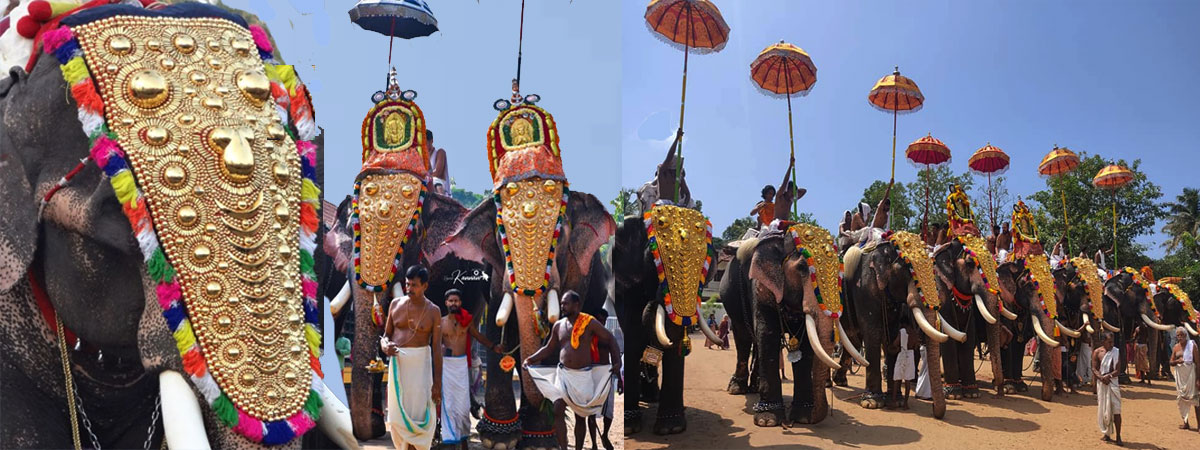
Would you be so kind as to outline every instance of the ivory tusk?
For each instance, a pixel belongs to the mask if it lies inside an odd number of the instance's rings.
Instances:
[[[1096,332],[1090,323],[1086,323],[1085,326],[1085,328],[1089,334],[1093,334]]]
[[[944,342],[950,337],[939,331],[932,326],[924,316],[923,312],[918,307],[912,307],[911,311],[917,323],[922,330],[926,334],[933,340],[939,343]]]
[[[1057,326],[1061,333],[1071,338],[1078,338],[1081,334],[1077,331],[1069,328],[1062,324],[1059,320],[1055,319],[1055,325]]]
[[[1200,335],[1195,328],[1193,328],[1191,324],[1187,322],[1184,322],[1183,325],[1192,336],[1196,336]]]
[[[665,347],[670,347],[673,345],[667,336],[665,325],[667,319],[666,316],[665,311],[662,305],[658,305],[656,308],[654,323],[655,333],[659,343]]]
[[[317,426],[336,444],[343,449],[350,450],[356,450],[360,448],[356,439],[353,434],[352,423],[349,410],[337,397],[332,394],[322,380],[314,380],[314,384],[323,403],[320,412],[320,419]]]
[[[942,330],[951,338],[959,342],[965,342],[966,338],[967,338],[966,334],[954,328],[946,321],[938,311],[937,316],[941,324]]]
[[[995,317],[991,315],[981,297],[976,293],[975,298],[976,305],[980,313],[985,320],[989,324],[996,324],[997,321]]]
[[[1003,303],[1001,300],[998,304],[1001,315],[1005,318],[1009,320],[1017,320],[1018,316],[1014,313],[1003,307]]]
[[[1031,314],[1030,316],[1033,326],[1033,328],[1038,337],[1047,345],[1052,348],[1057,347],[1061,344],[1053,339],[1045,333],[1036,315]]]
[[[548,321],[552,324],[556,322],[559,318],[560,314],[559,296],[556,290],[550,289],[548,292],[546,299],[547,304],[546,307]]]
[[[716,334],[711,329],[705,320],[701,317],[699,321],[699,325],[702,331],[706,336],[710,340],[716,343],[721,346],[724,346],[724,341],[718,338]]]
[[[850,356],[862,366],[869,366],[868,362],[855,347],[850,341],[848,336],[839,321],[835,321],[836,327],[843,350],[849,353]]]
[[[197,397],[187,382],[179,372],[171,370],[164,370],[159,375],[164,437],[168,446],[172,448],[184,448],[207,449],[211,448],[208,439]]]
[[[1104,329],[1111,332],[1115,333],[1119,333],[1120,331],[1119,327],[1114,326],[1103,320],[1100,320],[1101,324]]]
[[[805,314],[805,325],[809,343],[815,354],[821,361],[834,370],[840,369],[840,364],[829,356],[822,345],[818,336],[815,320],[811,314]]]
[[[1162,331],[1171,331],[1172,327],[1167,325],[1163,325],[1153,321],[1147,315],[1143,313],[1141,316],[1142,320],[1149,326],[1157,330]]]
[[[339,316],[342,309],[352,297],[351,292],[351,282],[347,281],[335,297],[332,299],[331,304],[330,311],[333,316]]]
[[[498,309],[495,319],[497,326],[503,327],[507,321],[513,309],[513,301],[511,292],[506,292]]]

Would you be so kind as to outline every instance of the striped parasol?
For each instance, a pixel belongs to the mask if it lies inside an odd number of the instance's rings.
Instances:
[[[806,95],[816,83],[816,68],[810,57],[803,49],[781,40],[779,43],[769,46],[761,52],[750,65],[750,76],[758,88],[769,95],[787,97],[789,137],[792,158],[795,158],[794,143],[794,133],[792,125],[792,111],[790,98],[793,94],[802,96]],[[796,185],[796,175],[793,170],[792,181]],[[795,213],[795,199],[793,199],[792,208]]]
[[[909,113],[917,111],[923,106],[924,96],[914,81],[901,75],[897,66],[892,74],[885,76],[877,81],[869,93],[868,98],[870,104],[881,111],[893,113],[893,135],[891,173],[889,184],[889,193],[891,184],[894,183],[895,165],[896,136],[898,116],[900,112]]]
[[[905,155],[908,160],[915,164],[924,165],[927,172],[933,166],[938,166],[946,163],[951,160],[951,154],[950,149],[941,141],[927,133],[927,136],[918,139],[909,145],[905,151]],[[929,181],[927,176],[925,187],[925,203],[922,222],[922,231],[924,232],[927,226],[929,193]]]
[[[992,199],[991,182],[991,178],[993,174],[1001,174],[1005,172],[1009,166],[1010,161],[1008,155],[998,147],[992,146],[990,142],[978,150],[969,158],[968,165],[971,171],[981,175],[986,175],[988,178],[989,212],[991,217],[991,226],[996,226],[995,215],[995,210]]]
[[[1042,160],[1038,167],[1038,174],[1044,177],[1056,177],[1070,172],[1076,169],[1081,163],[1080,159],[1076,153],[1065,147],[1058,147],[1056,144],[1053,149]],[[1064,224],[1065,232],[1069,238],[1070,230],[1066,202],[1065,190],[1060,190],[1060,194],[1064,213]],[[1066,244],[1067,254],[1071,254],[1070,247],[1070,239],[1068,239]]]
[[[1126,185],[1133,180],[1134,176],[1133,172],[1123,166],[1113,163],[1101,169],[1093,179],[1092,183],[1095,187],[1109,191],[1111,193],[1113,218],[1113,253],[1114,267],[1120,267],[1117,263],[1116,243],[1117,239],[1117,211],[1115,199],[1116,190]]]

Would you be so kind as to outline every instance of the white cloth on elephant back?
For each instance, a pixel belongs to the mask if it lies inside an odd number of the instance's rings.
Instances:
[[[407,444],[422,450],[430,449],[437,425],[436,414],[436,406],[431,397],[433,382],[431,348],[425,347],[401,347],[397,349],[397,355],[390,357],[389,370],[386,425],[394,445],[398,450]]]
[[[448,356],[443,356],[442,384],[441,435],[444,444],[453,444],[466,442],[470,435],[470,380],[469,362],[467,355],[454,357]]]
[[[1113,377],[1107,385],[1098,380],[1095,384],[1096,388],[1098,405],[1098,424],[1100,432],[1107,436],[1115,436],[1115,430],[1113,423],[1113,416],[1121,413],[1121,401],[1118,377]],[[1100,373],[1113,373],[1120,359],[1120,349],[1115,346],[1106,353],[1100,365]]]
[[[576,415],[587,417],[601,413],[612,386],[611,365],[592,365],[582,369],[570,369],[560,364],[556,366],[530,366],[528,370],[539,390],[544,396],[552,401],[563,400]]]
[[[900,381],[905,381],[912,380],[916,377],[913,351],[908,348],[908,336],[906,328],[900,328],[899,335],[900,351],[896,359],[895,366],[893,370],[893,380]]]
[[[932,398],[931,393],[931,382],[928,370],[928,361],[925,345],[921,345],[920,348],[921,361],[915,393],[914,395],[919,399],[928,400]]]

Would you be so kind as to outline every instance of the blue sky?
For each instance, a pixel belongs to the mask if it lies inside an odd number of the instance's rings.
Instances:
[[[835,230],[842,211],[851,207],[871,180],[888,178],[893,117],[870,107],[865,99],[874,82],[899,65],[902,73],[916,81],[927,98],[923,111],[899,117],[897,180],[908,182],[916,179],[916,170],[902,159],[905,145],[930,132],[951,147],[955,172],[964,172],[970,154],[990,141],[1011,155],[1008,190],[1015,197],[1045,187],[1035,170],[1039,161],[1055,144],[1101,156],[1143,160],[1142,168],[1170,200],[1194,182],[1200,126],[1192,88],[1200,77],[1199,2],[1128,2],[952,1],[924,2],[821,2],[786,0],[715,1],[732,29],[727,47],[719,53],[690,57],[684,155],[689,185],[719,233],[735,218],[746,216],[764,184],[778,184],[788,160],[786,101],[760,95],[749,79],[749,64],[763,48],[782,39],[806,49],[818,68],[816,85],[806,98],[792,98],[800,184],[809,190],[798,206],[813,213],[821,225]],[[624,1],[621,15],[622,135],[621,185],[634,187],[649,179],[665,152],[678,120],[682,52],[657,41],[644,26],[645,1]],[[1154,256],[1161,255],[1160,235],[1144,239]]]

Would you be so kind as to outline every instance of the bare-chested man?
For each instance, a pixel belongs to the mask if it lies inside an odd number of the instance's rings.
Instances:
[[[462,305],[462,292],[456,289],[449,289],[444,295],[448,315],[441,318],[441,329],[444,363],[441,380],[446,388],[443,392],[441,407],[441,435],[443,444],[459,444],[463,450],[467,450],[470,434],[470,354],[471,340],[474,339],[498,354],[503,353],[503,349],[498,345],[493,343],[472,325],[473,317]]]
[[[441,400],[442,340],[440,309],[425,297],[424,293],[428,286],[429,271],[421,265],[414,265],[407,270],[405,276],[408,295],[392,300],[385,323],[385,332],[381,339],[381,348],[389,357],[387,418],[386,423],[396,449],[427,449],[431,446],[437,424],[436,413]]]
[[[567,291],[560,299],[560,309],[564,317],[555,323],[547,343],[524,361],[524,365],[545,397],[554,401],[555,411],[555,430],[560,449],[567,450],[565,415],[568,405],[577,416],[587,417],[600,413],[611,389],[613,375],[620,375],[621,359],[618,346],[610,332],[590,315],[581,312],[582,301],[575,291]],[[591,352],[593,337],[609,350],[611,365],[594,365]],[[559,367],[529,367],[551,355],[555,351],[559,352]],[[617,377],[618,386],[623,389],[623,382]],[[580,422],[575,426],[586,426]]]
[[[1120,446],[1124,444],[1121,437],[1121,401],[1118,377],[1119,373],[1123,370],[1120,366],[1120,349],[1114,347],[1114,338],[1112,333],[1106,330],[1101,335],[1102,345],[1093,352],[1091,362],[1096,388],[1098,404],[1098,420],[1099,430],[1103,435],[1102,440],[1108,442],[1112,440],[1110,436],[1115,432],[1115,443]]]

